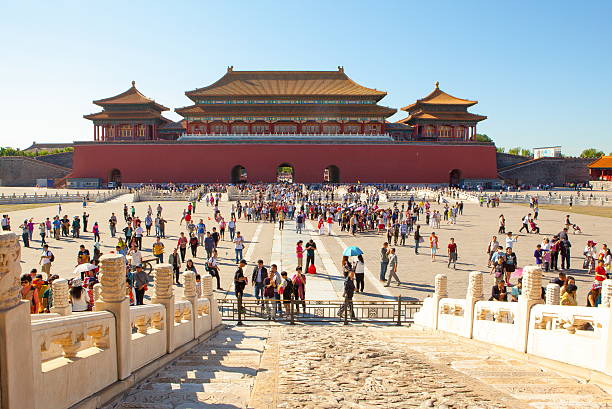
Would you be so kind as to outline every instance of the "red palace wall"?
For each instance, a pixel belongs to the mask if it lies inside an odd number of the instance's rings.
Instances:
[[[107,182],[113,169],[119,169],[122,183],[197,183],[230,182],[232,169],[237,165],[245,166],[249,182],[275,182],[278,166],[285,163],[293,166],[295,182],[314,183],[322,182],[325,168],[333,164],[339,168],[340,182],[351,183],[358,181],[365,183],[449,183],[449,173],[454,169],[460,169],[462,179],[497,179],[496,153],[494,145],[392,144],[369,144],[353,145],[331,144],[187,144],[183,143],[169,144],[119,144],[77,143],[74,149],[72,178],[99,178]]]

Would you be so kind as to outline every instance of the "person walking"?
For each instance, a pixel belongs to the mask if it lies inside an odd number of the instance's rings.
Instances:
[[[24,247],[29,247],[30,235],[29,236],[28,221],[26,220],[23,221],[25,222],[18,227],[22,230],[22,240],[24,244]]]
[[[435,262],[438,246],[438,237],[435,232],[432,232],[429,238],[431,257],[431,262]]]
[[[357,293],[361,292],[362,293],[364,292],[365,276],[365,265],[363,255],[357,255],[357,260],[354,267],[355,277],[356,291]]]
[[[300,314],[299,313],[299,307],[301,303],[302,307],[302,310],[305,314],[305,296],[306,276],[302,272],[302,267],[296,267],[296,274],[292,278],[294,297],[295,301],[300,300],[300,301],[296,303],[296,313]]]
[[[243,258],[244,240],[243,236],[242,236],[240,231],[238,231],[237,233],[236,231],[236,236],[233,240],[235,247],[235,251],[236,263],[240,263],[238,262]]]
[[[217,250],[214,250],[211,258],[209,258],[206,264],[206,268],[209,273],[211,276],[216,278],[217,285],[217,289],[220,290],[224,290],[221,286],[220,279],[220,269],[218,263],[218,254]]]
[[[247,264],[246,260],[240,260],[238,267],[234,275],[234,281],[235,295],[238,301],[239,305],[241,305],[245,287],[248,279],[244,275],[243,269]]]
[[[338,312],[338,317],[342,318],[344,314],[348,314],[350,309],[351,320],[357,321],[354,311],[353,306],[353,298],[355,290],[355,285],[353,281],[354,277],[354,272],[350,271],[345,271],[344,274],[345,279],[344,284],[344,294],[343,292],[344,300],[344,304],[340,308]]]
[[[186,252],[188,241],[187,237],[186,237],[184,232],[181,232],[178,240],[177,247],[180,253],[183,264],[186,260]]]
[[[175,281],[176,285],[180,285],[179,278],[180,274],[181,260],[179,256],[177,248],[173,248],[173,253],[169,256],[169,260],[168,261],[171,266],[172,264],[174,275],[175,273]]]
[[[199,243],[197,238],[194,233],[190,233],[189,244],[191,250],[192,256],[193,258],[197,257],[197,250]]]
[[[148,279],[146,272],[144,272],[141,265],[136,265],[136,271],[134,275],[134,285],[136,300],[136,305],[144,305],[144,296],[147,289]]]
[[[46,243],[43,247],[43,251],[39,261],[40,265],[41,263],[41,271],[47,274],[47,280],[50,278],[51,274],[51,269],[52,263],[55,259],[53,254],[49,249],[49,247]]]
[[[156,259],[157,264],[163,263],[164,244],[161,241],[159,236],[158,236],[152,247],[152,252]]]
[[[207,258],[210,258],[212,255],[212,253],[215,248],[215,243],[214,239],[209,231],[208,231],[204,240],[204,244],[205,250],[207,254]]]
[[[388,266],[389,260],[389,256],[390,252],[388,248],[389,245],[388,242],[384,242],[382,247],[380,251],[381,256],[380,267],[380,271],[379,278],[381,282],[387,281],[386,280],[386,274]]]
[[[420,225],[416,225],[416,228],[413,235],[414,240],[414,244],[415,254],[418,255],[419,246],[422,241],[422,237],[420,233]]]
[[[451,262],[453,265],[453,269],[457,270],[456,269],[456,264],[458,256],[457,248],[457,244],[455,242],[454,238],[450,238],[450,240],[447,247],[448,255],[448,261],[447,268],[450,268]]]
[[[92,228],[92,230],[94,237],[94,241],[96,242],[100,242],[100,235],[98,222],[95,222]]]
[[[390,286],[392,279],[396,280],[398,285],[400,285],[401,281],[398,276],[397,273],[398,261],[395,248],[391,248],[389,256],[389,276],[387,282],[385,286],[388,287]]]

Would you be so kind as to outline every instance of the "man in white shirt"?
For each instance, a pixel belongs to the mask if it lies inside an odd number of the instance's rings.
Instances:
[[[47,281],[51,275],[51,266],[52,260],[50,260],[54,257],[47,244],[46,243],[43,247],[43,251],[41,256],[40,259],[40,263],[42,267],[42,271],[47,274]]]
[[[240,232],[238,232],[240,231],[236,232],[236,236],[233,241],[235,245],[236,263],[238,264],[241,259],[243,258],[242,254],[244,247],[244,239]]]
[[[527,216],[523,217],[522,222],[522,227],[519,229],[519,233],[523,231],[521,230],[525,229],[526,232],[529,233],[529,221],[531,217],[531,213],[530,212]]]
[[[139,250],[143,249],[142,248],[142,238],[144,233],[144,229],[139,225],[134,229],[134,236],[136,244]]]
[[[506,241],[506,248],[513,248],[513,244],[517,242],[517,238],[513,238],[513,234],[512,232],[508,232],[507,234]]]
[[[142,263],[142,254],[136,246],[135,242],[132,246],[132,247],[128,253],[128,256],[131,256],[131,266],[135,267],[141,265]]]

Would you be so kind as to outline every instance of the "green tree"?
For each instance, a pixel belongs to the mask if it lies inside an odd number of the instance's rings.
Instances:
[[[505,153],[506,148],[504,147],[496,147],[496,151],[500,153]]]
[[[508,151],[509,154],[516,155],[520,155],[520,153],[523,148],[521,147],[513,147],[515,148],[510,148]]]
[[[521,151],[520,155],[522,156],[529,157],[533,156],[532,153],[529,149],[521,149]]]
[[[493,142],[493,140],[485,134],[476,134],[475,136],[475,140],[479,142]]]
[[[583,150],[581,154],[580,155],[581,158],[598,158],[602,156],[604,156],[604,152],[596,149],[597,148],[589,148],[584,150]]]

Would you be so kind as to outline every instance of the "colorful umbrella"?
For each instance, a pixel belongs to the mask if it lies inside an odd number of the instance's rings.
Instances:
[[[363,254],[363,251],[359,248],[355,246],[350,246],[345,249],[343,253],[343,256],[357,256]]]

